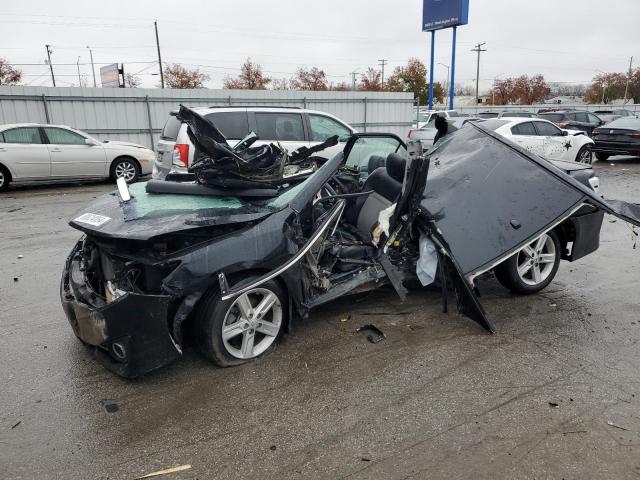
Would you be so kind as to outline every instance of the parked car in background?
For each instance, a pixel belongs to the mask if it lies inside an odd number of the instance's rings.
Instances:
[[[415,128],[421,128],[434,121],[436,116],[442,116],[446,118],[452,118],[461,116],[456,110],[420,110],[417,114],[414,110],[414,120],[417,116],[417,124],[415,121],[412,127]]]
[[[346,141],[355,131],[352,127],[328,113],[292,107],[273,107],[246,106],[242,107],[200,107],[192,109],[215,124],[232,146],[251,132],[255,132],[259,139],[254,146],[278,142],[290,152],[304,146],[309,147],[320,143],[333,135],[338,135],[340,142],[335,146],[318,153],[319,157],[330,158],[343,149]],[[163,178],[170,172],[184,173],[193,160],[194,149],[187,133],[187,125],[177,119],[176,112],[172,112],[166,122],[157,145],[158,156],[153,169],[153,178]]]
[[[551,122],[543,119],[511,118],[490,119],[482,122],[483,126],[514,142],[523,148],[548,160],[554,160],[573,161],[587,164],[591,164],[593,159],[592,148],[595,142],[581,131],[561,129]]]
[[[485,112],[480,112],[476,114],[477,117],[485,119],[493,118],[497,118],[499,116],[500,112],[496,111],[483,111]]]
[[[586,111],[567,110],[563,111],[558,111],[538,113],[538,117],[552,122],[564,129],[581,130],[590,136],[594,128],[596,128],[604,124],[603,120],[593,113]]]
[[[506,117],[511,118],[536,118],[537,114],[532,112],[522,111],[503,111],[499,113],[498,118],[502,118]]]
[[[599,115],[597,116],[602,119],[605,124],[622,117],[635,117],[636,115],[635,113],[625,109],[610,109],[606,110],[597,110],[592,113]]]
[[[592,136],[595,141],[593,149],[599,161],[605,161],[610,155],[627,155],[640,156],[640,118],[636,117],[621,117],[601,127],[594,129]]]
[[[422,128],[414,128],[410,129],[407,135],[407,140],[420,140],[423,145],[423,148],[430,148],[433,144],[437,131],[435,127],[435,118],[439,115],[433,115],[429,123],[424,125]],[[477,117],[454,117],[450,118],[447,118],[447,122],[458,130],[469,121],[479,120]]]
[[[141,145],[117,141],[100,141],[81,131],[62,125],[44,125],[29,123],[31,124],[13,124],[0,126],[0,191],[8,189],[10,183],[59,180],[98,178],[110,178],[115,179],[122,177],[129,183],[135,182],[140,176],[151,172],[156,156],[153,151]]]

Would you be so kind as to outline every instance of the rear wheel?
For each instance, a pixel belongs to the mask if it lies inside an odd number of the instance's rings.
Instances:
[[[283,331],[287,315],[285,294],[277,282],[272,280],[239,296],[222,302],[219,290],[211,290],[203,299],[196,314],[198,347],[205,357],[222,367],[233,366],[248,362],[265,354],[274,349],[276,341]]]
[[[111,170],[111,178],[115,181],[121,177],[125,179],[126,183],[134,183],[138,178],[140,174],[140,169],[137,163],[134,159],[127,157],[117,159],[112,163]]]
[[[581,163],[588,164],[592,164],[593,160],[593,154],[590,145],[584,145],[577,153],[575,161]]]
[[[11,179],[10,173],[9,172],[4,166],[0,165],[0,191],[4,191],[8,189]]]
[[[597,153],[595,154],[598,161],[602,161],[602,162],[606,161],[609,157],[609,155],[602,153]]]
[[[552,281],[556,274],[561,260],[561,245],[556,232],[550,231],[528,245],[494,269],[494,273],[501,284],[512,291],[521,294],[530,294],[538,292],[543,289]]]

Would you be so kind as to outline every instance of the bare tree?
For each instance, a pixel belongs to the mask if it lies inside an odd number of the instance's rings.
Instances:
[[[125,74],[125,86],[128,88],[136,88],[140,86],[141,84],[141,80],[139,76],[132,74],[129,73]]]
[[[17,84],[21,81],[22,77],[22,72],[14,67],[4,58],[0,58],[0,85],[13,85]]]
[[[368,91],[382,91],[381,76],[381,71],[375,69],[370,66],[365,73],[361,74],[360,83],[358,87],[359,90]]]
[[[285,78],[281,78],[277,79],[272,79],[271,86],[272,90],[288,90],[290,89],[289,80]]]
[[[223,84],[223,88],[230,89],[265,90],[272,79],[263,74],[261,65],[252,62],[249,57],[241,67],[241,72],[237,78],[225,77]]]
[[[165,84],[168,88],[179,89],[195,89],[204,88],[204,82],[210,79],[209,75],[202,72],[198,69],[194,69],[190,70],[179,64],[168,64],[163,70]]]

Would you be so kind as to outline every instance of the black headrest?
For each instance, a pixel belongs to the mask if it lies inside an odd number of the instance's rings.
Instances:
[[[384,157],[376,155],[372,155],[369,157],[368,166],[368,170],[367,170],[369,174],[373,173],[377,168],[385,166],[386,161],[385,161]]]
[[[387,158],[386,165],[387,172],[389,176],[400,182],[403,182],[405,174],[406,162],[405,158],[395,153],[390,153]]]

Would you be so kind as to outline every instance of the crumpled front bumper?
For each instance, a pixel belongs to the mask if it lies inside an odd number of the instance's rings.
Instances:
[[[66,262],[61,281],[60,292],[62,306],[76,336],[86,344],[93,347],[98,361],[110,370],[124,377],[136,377],[171,363],[182,354],[170,335],[168,320],[171,297],[163,295],[146,295],[134,293],[127,293],[110,303],[106,303],[92,289],[80,267],[79,243],[72,251]]]

